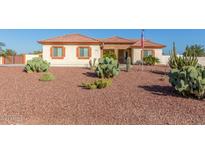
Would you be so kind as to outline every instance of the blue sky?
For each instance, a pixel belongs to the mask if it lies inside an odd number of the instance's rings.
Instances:
[[[26,53],[31,52],[35,50],[41,50],[41,45],[37,43],[37,40],[45,39],[48,38],[62,35],[72,33],[78,33],[90,36],[96,38],[104,38],[114,36],[118,36],[128,38],[140,38],[141,30],[137,29],[81,29],[26,29],[7,29],[9,30],[4,29],[0,29],[0,42],[4,42],[7,46],[4,48],[8,48],[13,49],[19,53]],[[183,52],[186,45],[197,44],[205,45],[205,30],[189,30],[177,29],[179,30],[169,29],[145,29],[145,39],[150,39],[156,42],[164,44],[168,46],[163,50],[168,53],[171,49],[172,47],[172,42],[175,41],[178,52],[181,53]]]

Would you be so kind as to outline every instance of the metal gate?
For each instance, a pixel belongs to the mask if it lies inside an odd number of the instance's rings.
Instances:
[[[3,64],[25,64],[25,55],[17,55],[13,56],[9,56],[3,57]]]

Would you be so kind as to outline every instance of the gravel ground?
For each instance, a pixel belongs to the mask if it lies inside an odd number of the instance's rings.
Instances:
[[[113,80],[113,85],[105,89],[97,90],[87,90],[80,87],[80,83],[91,81],[97,79],[93,73],[89,69],[81,68],[50,68],[50,71],[56,76],[56,80],[47,82],[43,82],[39,81],[39,77],[43,74],[39,73],[33,73],[29,74],[22,72],[23,68],[21,67],[0,67],[0,124],[205,124],[205,100],[199,100],[188,98],[184,98],[176,94],[170,85],[166,77],[164,81],[160,80],[168,69],[168,68],[160,66],[153,66],[155,67],[145,66],[143,72],[139,66],[134,66],[130,72],[121,71],[120,75]]]

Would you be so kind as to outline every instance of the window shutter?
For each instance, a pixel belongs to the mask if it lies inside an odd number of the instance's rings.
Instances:
[[[65,57],[65,47],[62,47],[62,56]]]
[[[91,49],[92,48],[88,47],[88,56],[90,59],[91,55]]]

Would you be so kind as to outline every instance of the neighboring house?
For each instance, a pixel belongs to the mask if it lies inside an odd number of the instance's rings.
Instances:
[[[43,59],[49,62],[54,66],[88,66],[90,60],[101,58],[105,52],[114,52],[116,55],[119,63],[125,63],[128,56],[130,56],[132,64],[136,64],[138,61],[142,60],[143,56],[152,55],[160,59],[162,55],[162,49],[166,46],[161,44],[153,42],[149,40],[144,40],[144,51],[141,47],[141,43],[140,39],[131,39],[123,38],[115,36],[110,38],[98,39],[93,38],[79,34],[69,34],[67,35],[61,36],[48,39],[39,41],[37,42],[43,45]]]

